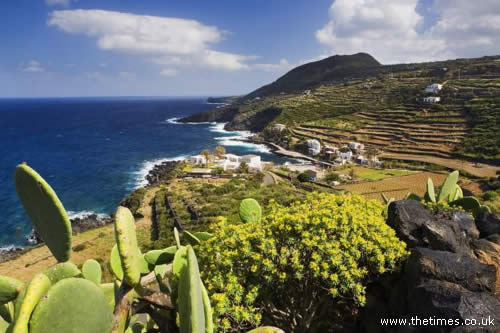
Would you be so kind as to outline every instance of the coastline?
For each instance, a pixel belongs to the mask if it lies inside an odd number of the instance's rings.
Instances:
[[[225,123],[215,122],[193,123],[184,123],[176,122],[177,118],[173,117],[166,120],[167,123],[179,125],[209,125],[210,132],[222,134],[213,138],[216,144],[231,147],[243,147],[261,154],[275,154],[271,150],[269,145],[262,143],[257,143],[249,139],[255,134],[248,131],[230,131],[224,130]],[[132,172],[134,179],[131,183],[131,188],[119,203],[122,202],[138,189],[143,188],[147,188],[155,185],[155,179],[168,172],[170,162],[180,162],[189,157],[189,153],[176,156],[143,161],[138,170]],[[113,219],[112,215],[102,213],[89,210],[84,210],[80,211],[68,211],[68,215],[75,233],[79,233],[94,229],[98,229],[112,223]],[[43,246],[43,242],[38,242],[35,235],[31,233],[26,237],[27,241],[27,245],[7,245],[0,248],[0,263],[14,259],[37,247]]]

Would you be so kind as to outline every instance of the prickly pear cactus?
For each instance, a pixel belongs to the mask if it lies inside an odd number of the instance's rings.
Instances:
[[[449,174],[442,185],[438,198],[438,202],[443,201],[447,198],[452,194],[456,187],[459,175],[459,172],[456,170]]]
[[[0,306],[0,317],[5,321],[9,323],[11,323],[14,319],[14,306],[12,302],[8,302],[10,303],[2,304]],[[1,333],[1,329],[0,331]]]
[[[213,237],[213,234],[206,232],[196,232],[192,234],[201,241],[206,241]]]
[[[44,294],[48,291],[51,286],[50,280],[44,273],[38,273],[32,280],[27,287],[21,304],[20,305],[18,311],[16,308],[15,323],[12,332],[15,333],[28,333],[28,327],[31,315],[35,307]]]
[[[213,312],[211,306],[210,299],[207,291],[203,284],[202,285],[202,295],[204,311],[205,321],[205,333],[213,333],[214,329],[213,322]]]
[[[19,293],[23,287],[23,283],[15,279],[8,277],[0,275],[0,304],[2,304],[15,300]]]
[[[63,262],[65,263],[60,263],[46,270],[44,273],[50,280],[52,284],[54,284],[63,279],[77,276],[81,275],[81,271],[77,267],[77,266],[70,262]]]
[[[186,230],[184,230],[183,233],[183,235],[187,242],[193,246],[198,245],[200,244],[200,240],[195,236],[193,234]]]
[[[120,257],[117,246],[116,243],[112,249],[110,257],[110,264],[111,270],[115,276],[119,281],[123,280],[123,271]]]
[[[111,309],[114,309],[115,305],[115,295],[116,291],[119,287],[120,286],[115,283],[104,283],[106,284],[101,284],[100,287],[106,298],[109,305]]]
[[[479,202],[476,198],[472,197],[464,197],[462,198],[454,201],[450,203],[450,206],[457,206],[463,208],[466,212],[471,212],[474,217],[478,216],[481,210],[481,206]]]
[[[256,200],[251,198],[249,198],[242,200],[240,204],[239,213],[241,220],[246,223],[257,222],[261,221],[262,212],[261,208],[259,204]]]
[[[171,263],[177,251],[177,247],[176,246],[172,246],[161,250],[152,250],[148,252],[144,255],[145,259],[149,264],[154,265],[161,265]]]
[[[137,242],[134,217],[128,208],[120,206],[117,210],[115,216],[115,236],[122,267],[124,274],[124,279],[128,285],[133,286],[137,285],[140,281],[141,272],[140,261],[143,260],[142,256],[138,247]]]
[[[205,333],[205,312],[203,304],[202,287],[197,260],[194,251],[189,244],[186,249],[187,265],[183,265],[180,274],[178,300],[178,309],[180,321],[180,333]]]
[[[429,178],[427,180],[427,189],[424,197],[425,201],[430,202],[436,202],[436,198],[434,185],[432,180],[433,179]]]
[[[88,259],[84,264],[82,268],[83,277],[93,282],[97,285],[99,286],[101,282],[102,272],[101,266],[100,265],[97,261],[93,259]]]
[[[26,212],[30,218],[37,232],[43,240],[54,256],[60,263],[69,260],[71,253],[71,244],[72,234],[71,225],[65,209],[54,191],[46,181],[35,171],[26,164],[21,164],[17,166],[15,173],[15,183],[17,192]]]
[[[111,330],[113,318],[113,313],[104,294],[101,289],[92,282],[88,280],[80,278],[68,278],[60,281],[49,290],[45,297],[42,298],[34,311],[30,321],[30,333],[107,333]]]

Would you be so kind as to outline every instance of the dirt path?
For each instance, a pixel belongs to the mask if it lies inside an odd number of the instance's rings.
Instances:
[[[91,230],[73,236],[73,251],[71,261],[78,266],[82,265],[87,259],[93,258],[100,262],[104,271],[109,270],[107,264],[110,252],[115,243],[113,223],[101,228]],[[36,274],[52,266],[57,263],[46,246],[41,246],[31,250],[24,254],[12,260],[0,264],[0,275],[4,275],[16,278],[22,281],[29,281]],[[152,210],[150,204],[155,194],[160,189],[157,187],[148,189],[146,193],[141,205],[140,210],[144,217],[136,220],[137,235],[139,243],[149,242]]]

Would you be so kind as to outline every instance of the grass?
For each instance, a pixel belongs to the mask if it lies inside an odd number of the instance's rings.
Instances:
[[[392,177],[404,176],[416,173],[413,171],[406,170],[390,169],[375,169],[363,167],[355,167],[354,170],[356,177],[372,181],[380,180]]]

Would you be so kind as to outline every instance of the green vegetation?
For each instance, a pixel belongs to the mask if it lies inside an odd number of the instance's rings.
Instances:
[[[459,176],[459,171],[453,171],[448,176],[440,187],[439,192],[436,191],[432,179],[428,177],[427,184],[427,190],[424,196],[425,203],[427,203],[431,210],[436,211],[441,208],[454,207],[458,207],[470,213],[476,218],[482,211],[491,211],[488,206],[481,205],[477,198],[470,196],[464,197],[461,187],[457,184]],[[408,193],[408,199],[421,200],[416,194]]]
[[[403,176],[408,175],[414,173],[407,170],[385,169],[372,169],[362,167],[364,168],[356,168],[356,176],[363,179],[375,181],[391,177]]]
[[[142,187],[138,189],[137,189],[131,193],[125,198],[121,201],[120,205],[126,207],[131,211],[134,216],[138,217],[141,213],[138,211],[145,194],[146,194],[146,188]]]
[[[258,325],[265,320],[278,323],[287,332],[298,332],[325,331],[333,326],[339,306],[347,306],[343,315],[366,303],[365,289],[368,282],[379,275],[396,269],[398,265],[407,255],[405,244],[397,239],[393,230],[386,225],[382,215],[382,205],[373,200],[367,201],[360,196],[342,196],[312,193],[302,202],[296,202],[286,207],[271,201],[262,222],[228,223],[227,218],[220,218],[210,229],[215,236],[202,243],[198,249],[202,276],[212,300],[216,325],[227,331],[239,332]]]
[[[38,273],[27,285],[7,277],[0,276],[0,298],[4,312],[2,319],[2,332],[16,333],[39,332],[65,333],[70,332],[81,333],[132,332],[132,327],[142,332],[145,327],[162,331],[178,331],[188,333],[213,333],[212,312],[209,297],[201,280],[195,253],[191,245],[183,246],[178,240],[175,255],[169,257],[173,268],[167,275],[166,265],[170,260],[157,261],[158,265],[148,263],[138,246],[134,217],[129,209],[121,206],[117,209],[114,222],[116,243],[111,258],[111,265],[117,279],[111,284],[101,284],[102,270],[100,264],[94,260],[87,261],[80,270],[70,262],[71,253],[65,246],[71,247],[71,229],[67,232],[68,225],[67,214],[57,196],[41,176],[25,164],[17,166],[15,177],[17,190],[27,213],[33,221],[36,231],[41,235],[49,237],[48,248],[60,263],[47,271]],[[143,278],[151,272],[155,273],[160,291],[145,284]],[[212,236],[205,234],[197,238],[199,245],[200,239],[207,240]],[[53,229],[51,234],[43,233],[49,227]],[[162,282],[166,278],[170,281],[169,286]],[[137,317],[142,312],[142,318]]]

